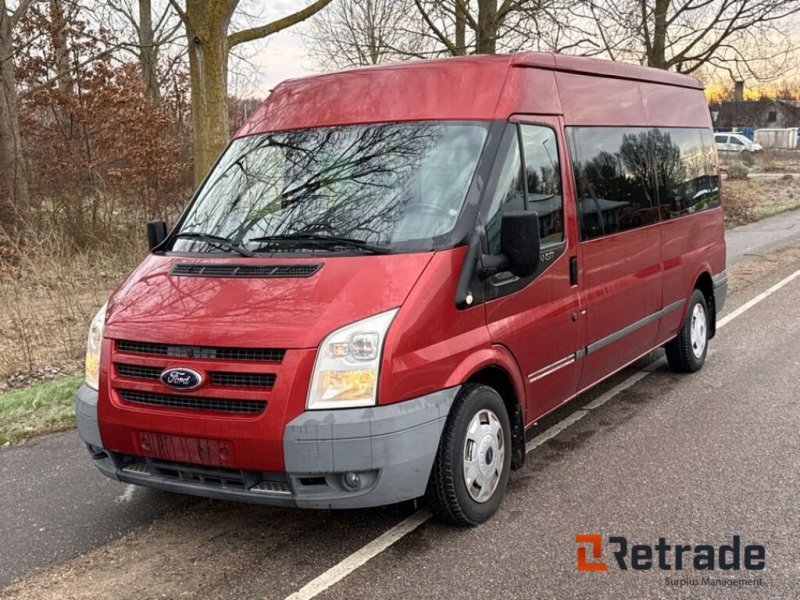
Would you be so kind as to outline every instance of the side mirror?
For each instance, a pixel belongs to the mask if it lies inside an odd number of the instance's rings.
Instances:
[[[501,224],[501,253],[507,257],[509,270],[515,275],[522,278],[533,275],[539,267],[540,257],[540,241],[539,218],[537,213],[533,211],[503,213]]]
[[[157,247],[166,239],[167,231],[166,223],[162,220],[152,220],[147,223],[147,234],[149,247],[151,251]]]

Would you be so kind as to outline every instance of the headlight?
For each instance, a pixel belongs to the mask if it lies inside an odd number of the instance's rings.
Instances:
[[[99,384],[100,356],[103,336],[103,332],[106,318],[107,303],[102,306],[93,319],[89,331],[87,342],[87,349],[85,361],[85,383],[94,390],[98,390]]]
[[[318,350],[307,401],[307,409],[346,408],[375,405],[378,385],[378,375],[383,345],[388,329],[398,309],[393,309],[346,326],[333,332],[324,339]]]

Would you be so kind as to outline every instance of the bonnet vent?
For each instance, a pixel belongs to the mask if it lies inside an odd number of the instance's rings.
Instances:
[[[309,277],[318,271],[323,266],[319,264],[251,265],[187,263],[178,263],[173,266],[170,273],[176,276],[185,276],[219,278],[302,278]]]

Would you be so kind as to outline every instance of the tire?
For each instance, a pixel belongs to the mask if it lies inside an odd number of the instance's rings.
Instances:
[[[668,363],[673,371],[683,373],[692,373],[701,369],[705,361],[708,349],[709,315],[707,303],[703,292],[695,288],[691,297],[685,320],[677,337],[665,345]]]
[[[476,384],[465,384],[454,401],[443,432],[426,491],[426,500],[435,516],[442,521],[461,526],[475,526],[489,519],[497,510],[504,496],[508,480],[512,455],[510,423],[505,404],[497,392],[488,386]]]

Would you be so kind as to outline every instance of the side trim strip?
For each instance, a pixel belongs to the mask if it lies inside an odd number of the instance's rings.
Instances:
[[[555,372],[575,362],[577,353],[572,355],[568,356],[540,369],[537,371],[528,375],[528,381],[531,383]]]
[[[597,351],[640,329],[676,310],[680,309],[685,304],[685,300],[679,300],[643,318],[587,346],[586,351],[587,354]]]
[[[588,347],[579,349],[572,355],[563,358],[528,375],[528,382],[532,383],[554,373],[559,370],[574,363],[587,355],[600,349],[645,326],[684,306],[686,300],[679,300],[650,315],[623,328],[589,345]]]

